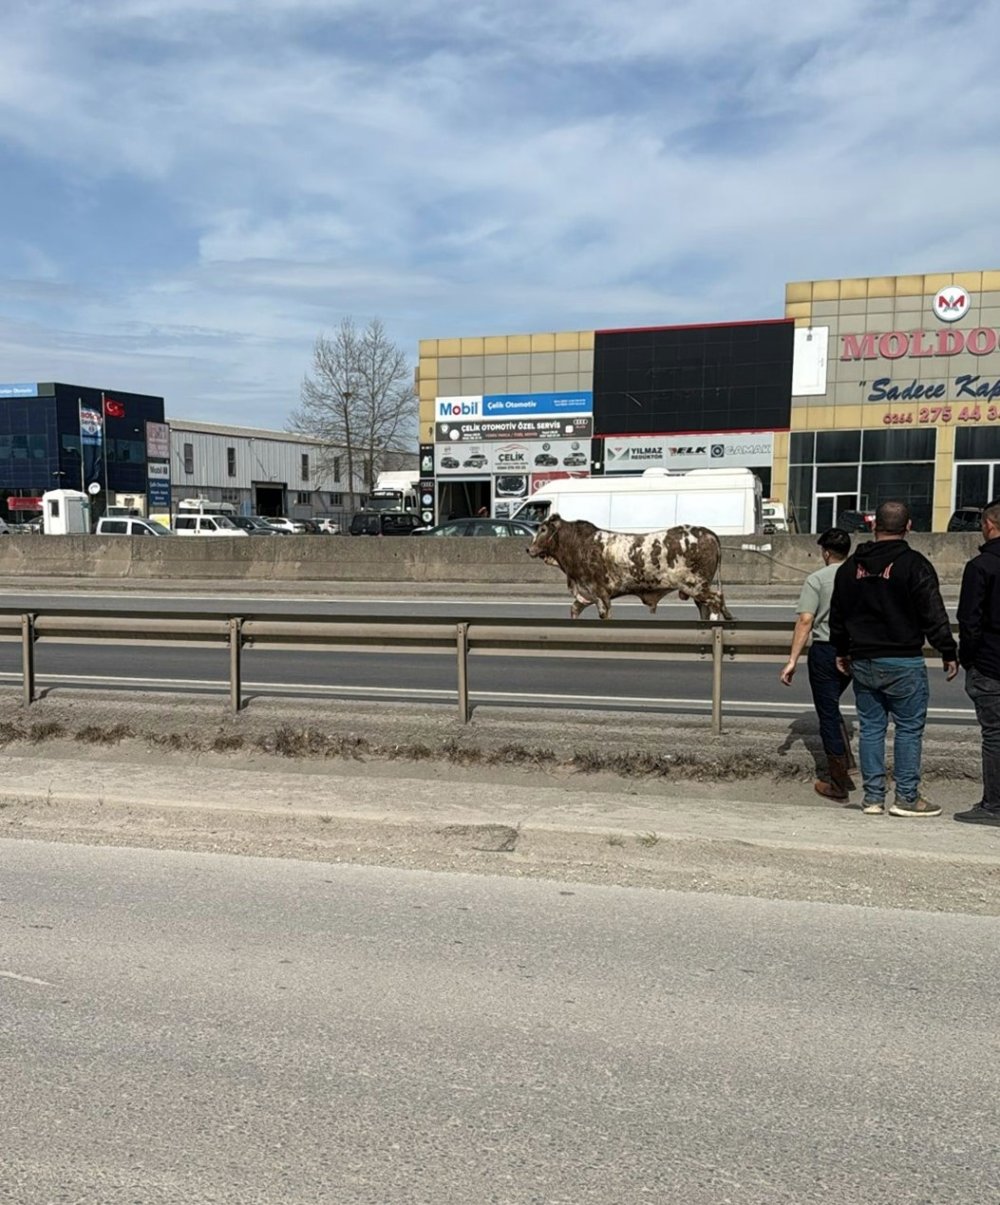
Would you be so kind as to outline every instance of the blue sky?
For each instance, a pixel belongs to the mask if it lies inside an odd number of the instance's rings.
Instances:
[[[390,336],[414,356],[419,338],[779,316],[786,280],[998,267],[1000,77],[994,66],[995,10],[984,2],[719,0],[254,0],[5,0],[0,13],[0,381],[56,380],[165,395],[170,416],[281,427],[296,404],[314,339],[347,316],[382,318]]]

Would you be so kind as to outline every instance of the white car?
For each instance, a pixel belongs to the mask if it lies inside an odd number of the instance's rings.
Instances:
[[[7,524],[3,519],[0,519],[0,536],[10,534],[10,529]]]
[[[170,529],[157,522],[139,517],[111,517],[103,516],[98,520],[95,530],[95,535],[152,536],[169,536],[173,534]]]
[[[273,527],[291,534],[304,534],[306,529],[304,524],[287,517],[266,517],[266,521]]]
[[[248,533],[236,526],[228,516],[222,515],[188,514],[177,514],[174,520],[173,526],[176,536],[248,537]]]
[[[319,518],[316,521],[318,527],[321,532],[327,534],[340,534],[341,530],[340,524],[337,520],[329,518]]]

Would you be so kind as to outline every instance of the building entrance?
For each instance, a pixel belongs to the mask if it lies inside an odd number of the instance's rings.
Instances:
[[[443,522],[452,518],[475,516],[480,509],[484,507],[489,511],[491,501],[490,494],[490,478],[439,482],[437,522]]]
[[[846,510],[858,510],[858,495],[854,493],[815,494],[812,531],[821,533],[836,525],[837,518]]]
[[[285,485],[264,485],[255,483],[253,489],[255,513],[260,516],[276,517],[284,514]]]

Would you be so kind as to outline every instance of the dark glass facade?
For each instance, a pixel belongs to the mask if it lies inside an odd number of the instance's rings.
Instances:
[[[790,424],[794,324],[790,319],[744,323],[595,332],[593,382],[595,435],[787,430]]]
[[[914,429],[845,430],[792,433],[789,443],[789,501],[799,531],[820,531],[834,524],[844,511],[874,511],[881,502],[896,499],[909,504],[915,530],[931,531],[936,443],[934,427]]]
[[[100,412],[102,401],[101,389],[56,383],[43,383],[36,386],[37,397],[0,397],[0,517],[9,518],[8,495],[39,495],[52,488],[86,489],[81,468],[80,405]],[[107,460],[99,483],[118,493],[145,493],[147,487],[145,429],[146,421],[164,422],[164,398],[115,390],[104,390],[104,397],[119,404],[105,417],[104,444]]]

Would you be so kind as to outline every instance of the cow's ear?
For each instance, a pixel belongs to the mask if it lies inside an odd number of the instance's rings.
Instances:
[[[548,521],[553,527],[557,528],[561,525],[563,521],[559,515],[556,513],[550,515]]]

